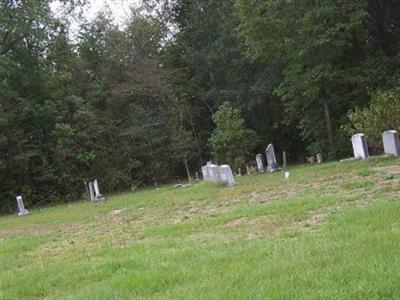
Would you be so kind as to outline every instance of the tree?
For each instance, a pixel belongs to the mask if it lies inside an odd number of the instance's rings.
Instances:
[[[211,150],[214,159],[219,163],[230,164],[233,168],[244,167],[253,157],[254,151],[259,141],[256,134],[253,130],[245,128],[244,121],[240,116],[240,112],[238,109],[234,109],[229,102],[224,102],[219,108],[217,112],[213,114],[213,120],[216,126],[209,140]]]
[[[253,58],[265,61],[278,61],[283,67],[283,80],[275,91],[281,98],[284,104],[287,122],[301,129],[303,140],[313,148],[317,148],[332,157],[344,155],[339,151],[346,148],[343,144],[343,134],[340,130],[343,115],[351,108],[363,102],[368,99],[367,88],[362,73],[362,68],[365,55],[365,41],[367,37],[367,32],[363,23],[365,15],[363,1],[346,1],[342,0],[328,1],[307,1],[303,2],[273,1],[267,0],[254,2],[249,0],[237,0],[237,8],[241,20],[240,32],[247,39]]]
[[[350,123],[344,128],[351,134],[362,132],[368,136],[370,146],[376,150],[381,149],[381,136],[384,131],[393,129],[399,131],[400,131],[400,88],[394,88],[394,89],[379,91],[375,92],[372,96],[372,100],[369,106],[365,108],[358,107],[348,113]]]

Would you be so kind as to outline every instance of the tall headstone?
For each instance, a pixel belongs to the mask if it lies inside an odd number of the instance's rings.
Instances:
[[[17,203],[17,211],[18,209],[17,214],[19,216],[24,216],[28,214],[30,212],[25,208],[22,196],[18,196],[16,197]]]
[[[320,153],[319,152],[316,156],[317,162],[318,164],[322,164],[324,162],[323,157],[324,156]]]
[[[273,144],[269,144],[266,149],[265,152],[266,152],[267,164],[267,171],[269,172],[273,172],[277,170],[279,168],[277,163],[274,149]]]
[[[398,132],[395,130],[390,130],[383,132],[382,136],[385,154],[392,155],[399,157],[400,155],[400,144]]]
[[[95,191],[94,189],[94,185],[92,181],[91,180],[88,184],[89,189],[90,199],[92,201],[96,201]]]
[[[366,141],[366,137],[364,134],[360,133],[352,136],[352,143],[354,155],[354,158],[359,159],[366,159],[369,157],[369,153]]]
[[[219,177],[219,181],[224,183],[228,185],[228,186],[232,186],[236,184],[236,182],[234,178],[233,173],[230,166],[228,165],[222,165],[218,167]]]
[[[262,154],[257,154],[256,156],[256,160],[257,166],[259,173],[264,173],[265,171],[263,158]]]

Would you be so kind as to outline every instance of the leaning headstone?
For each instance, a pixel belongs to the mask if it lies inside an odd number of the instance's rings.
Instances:
[[[383,132],[382,136],[385,154],[392,155],[399,157],[400,155],[400,144],[398,132],[395,130],[390,130]]]
[[[17,215],[20,216],[24,216],[28,214],[30,212],[25,208],[24,203],[22,197],[23,196],[18,196],[16,197],[17,203],[17,210],[18,208]]]
[[[366,137],[364,134],[360,133],[361,134],[356,134],[352,136],[351,141],[352,139],[352,143],[354,155],[355,160],[356,159],[366,159],[370,156],[369,155],[368,149],[366,141]]]
[[[236,182],[234,178],[233,173],[230,166],[228,165],[222,165],[218,167],[219,177],[220,182],[222,182],[228,185],[228,186],[232,186],[236,184]]]
[[[319,152],[316,156],[317,162],[318,164],[322,164],[324,162],[323,157],[324,156],[320,153]]]
[[[259,173],[264,173],[265,171],[264,165],[263,158],[262,154],[257,154],[256,156],[256,160],[257,166]]]
[[[98,180],[96,178],[93,183],[93,186],[95,194],[95,201],[100,201],[105,200],[105,199],[101,193],[100,192],[98,184]]]
[[[274,149],[273,144],[269,144],[266,149],[265,152],[266,152],[267,164],[267,171],[269,172],[273,172],[277,170],[279,168],[277,163]]]

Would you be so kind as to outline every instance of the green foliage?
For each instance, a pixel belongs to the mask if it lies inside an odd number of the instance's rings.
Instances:
[[[297,160],[308,153],[323,152],[325,157],[335,159],[350,154],[349,132],[342,129],[348,122],[348,111],[355,126],[374,136],[385,127],[398,128],[397,89],[400,71],[400,2],[380,0],[352,1],[339,0],[305,1],[267,0],[144,0],[141,8],[133,10],[124,27],[118,27],[110,14],[102,12],[92,21],[83,23],[76,38],[70,41],[68,16],[84,10],[85,0],[61,0],[65,14],[57,19],[50,9],[51,0],[24,1],[0,1],[0,185],[1,210],[14,210],[16,195],[22,193],[28,206],[78,199],[83,191],[82,182],[98,177],[104,193],[127,189],[133,184],[150,184],[186,177],[184,163],[188,161],[191,171],[199,168],[213,153],[220,161],[242,166],[268,143],[273,142],[277,151],[286,150],[289,160]],[[226,100],[241,111],[243,119],[233,114],[231,119],[221,116],[216,119],[222,127],[212,134],[214,128],[212,116]],[[248,140],[254,133],[245,128],[252,128],[260,138]],[[372,97],[374,103],[366,110]]]
[[[240,111],[232,107],[229,102],[224,102],[219,108],[217,112],[213,114],[213,120],[216,126],[209,140],[211,150],[214,159],[221,164],[230,164],[233,168],[244,167],[250,160],[259,141],[255,131],[246,128],[243,120],[240,115]]]
[[[363,108],[358,107],[349,112],[348,116],[350,120],[350,124],[345,127],[348,133],[351,134],[361,132],[367,135],[375,148],[382,148],[378,146],[381,144],[381,135],[383,131],[391,129],[400,131],[400,88],[395,88],[390,90],[378,91],[373,94],[371,103],[370,103],[369,107]]]

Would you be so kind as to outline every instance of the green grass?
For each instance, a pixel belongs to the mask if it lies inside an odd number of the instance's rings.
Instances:
[[[2,217],[0,227],[1,299],[245,299],[400,299],[400,161],[392,158],[376,158],[371,160],[293,167],[290,180],[284,181],[282,173],[239,177],[239,185],[231,188],[205,183],[183,189],[164,187],[159,191],[147,190],[113,196],[103,203],[82,202],[32,211],[30,215],[19,218],[13,215]]]

